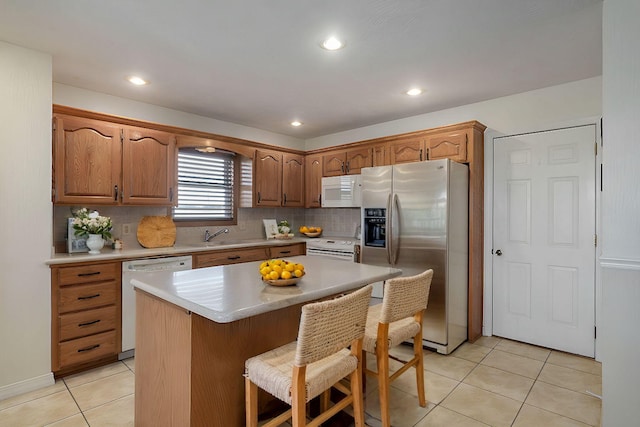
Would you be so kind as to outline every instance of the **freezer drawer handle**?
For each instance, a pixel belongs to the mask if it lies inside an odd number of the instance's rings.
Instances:
[[[100,293],[88,296],[85,296],[80,297],[76,298],[79,300],[86,300],[96,298],[101,296],[101,294]]]
[[[89,351],[96,349],[100,347],[100,344],[95,344],[95,345],[88,347],[77,350],[78,353]]]
[[[93,321],[78,324],[78,328],[79,327],[89,326],[100,322],[102,320],[98,319]]]

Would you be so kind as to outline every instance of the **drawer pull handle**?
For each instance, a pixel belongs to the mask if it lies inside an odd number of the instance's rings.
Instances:
[[[285,251],[281,251],[278,253],[282,255],[291,253],[291,251],[289,250]]]
[[[231,256],[226,259],[230,260],[236,260],[241,258],[242,257],[237,255],[235,256]]]
[[[76,298],[79,300],[86,300],[96,298],[101,296],[101,294],[100,293],[88,296],[85,296],[80,297]]]
[[[102,320],[98,319],[93,321],[78,324],[78,327],[82,327],[92,325],[100,322]]]
[[[100,347],[100,344],[95,344],[95,345],[88,347],[77,350],[78,353],[89,351],[96,349]]]
[[[97,275],[101,274],[101,272],[99,271],[94,271],[96,272],[84,273],[79,273],[78,275],[79,277],[83,277]]]

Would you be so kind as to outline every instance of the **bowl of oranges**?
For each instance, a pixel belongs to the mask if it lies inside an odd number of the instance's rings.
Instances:
[[[322,232],[322,228],[321,227],[311,226],[302,226],[299,228],[299,232],[304,235],[308,237],[316,237],[320,236]]]
[[[270,285],[277,286],[288,286],[297,284],[305,274],[304,265],[282,259],[270,259],[262,262],[259,266],[259,272],[261,275],[263,281]]]

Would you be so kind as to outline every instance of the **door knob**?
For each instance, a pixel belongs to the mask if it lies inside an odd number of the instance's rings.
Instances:
[[[497,256],[501,256],[502,255],[502,251],[499,249],[495,251],[495,253]]]

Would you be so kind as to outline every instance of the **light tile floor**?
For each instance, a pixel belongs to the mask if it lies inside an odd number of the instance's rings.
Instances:
[[[411,369],[392,384],[390,397],[392,426],[399,427],[456,426],[512,426],[516,427],[541,426],[600,426],[601,400],[593,395],[601,395],[601,365],[594,360],[495,337],[482,337],[473,344],[465,343],[451,355],[445,356],[425,350],[425,386],[428,403],[426,408],[418,407],[414,373]],[[68,427],[133,426],[134,402],[134,360],[130,359],[58,380],[52,386],[0,401],[0,426],[47,426]],[[366,398],[367,426],[376,427],[380,425],[377,387],[374,381],[368,380]],[[412,348],[400,346],[394,350],[397,357],[410,357]],[[373,367],[374,357],[369,355],[368,364]],[[392,362],[392,369],[398,366],[396,362]]]

